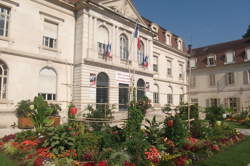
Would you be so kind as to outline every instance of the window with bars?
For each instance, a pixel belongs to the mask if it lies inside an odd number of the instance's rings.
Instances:
[[[153,70],[154,72],[158,72],[158,56],[153,56]]]
[[[7,66],[4,62],[0,60],[0,100],[6,99],[7,97],[7,82],[8,70]]]
[[[167,94],[167,103],[169,104],[173,104],[173,95],[171,94]]]
[[[58,24],[51,22],[47,20],[45,20],[44,23],[44,27],[43,42],[43,46],[48,47],[46,48],[50,48],[57,49],[58,37]]]
[[[10,9],[2,6],[0,6],[0,36],[7,37],[9,32],[8,30],[9,28],[9,23]]]
[[[120,59],[124,61],[127,61],[128,59],[128,40],[126,36],[125,35],[121,35],[120,38]]]

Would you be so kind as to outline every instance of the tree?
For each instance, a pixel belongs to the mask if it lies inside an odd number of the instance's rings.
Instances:
[[[247,30],[245,34],[241,37],[246,38],[250,37],[250,25],[249,25]]]

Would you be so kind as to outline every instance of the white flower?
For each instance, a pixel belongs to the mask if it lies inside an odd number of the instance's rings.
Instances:
[[[30,105],[29,107],[32,111],[34,109],[34,105]]]

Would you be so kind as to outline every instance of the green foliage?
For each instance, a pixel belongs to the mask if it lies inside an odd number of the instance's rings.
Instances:
[[[146,122],[145,129],[146,139],[150,144],[151,145],[155,146],[158,150],[162,150],[161,151],[166,149],[164,145],[164,140],[162,136],[163,134],[163,130],[160,129],[160,127],[161,123],[159,123],[156,121],[156,117],[155,115],[151,121],[147,119],[146,118]]]
[[[246,33],[241,37],[246,38],[250,37],[250,25],[248,25],[248,28],[246,32]]]
[[[209,127],[209,124],[208,123],[201,120],[195,119],[197,120],[192,121],[191,124],[190,132],[192,137],[196,138],[203,139],[207,138],[209,134],[211,131]]]
[[[142,111],[145,116],[147,109],[151,108],[152,107],[151,102],[151,100],[147,97],[145,96],[143,97],[136,103],[136,107]]]
[[[68,158],[56,158],[54,161],[55,166],[74,166],[76,165],[72,162],[75,160]]]
[[[4,144],[3,149],[3,151],[7,154],[11,156],[14,156],[18,154],[18,149],[12,145],[12,142],[7,142],[9,143]]]
[[[63,125],[56,128],[53,127],[47,128],[43,131],[43,134],[45,138],[45,140],[42,145],[44,147],[49,147],[52,153],[53,152],[55,154],[60,154],[67,150],[72,149],[75,145],[75,139],[77,139],[73,136],[76,134],[76,131],[71,128],[72,127],[65,125]]]
[[[250,128],[250,120],[247,120],[242,123],[242,124],[248,128]]]
[[[171,112],[172,110],[169,104],[166,104],[162,110],[163,113],[171,115]]]
[[[15,142],[16,141],[17,142],[21,142],[25,140],[33,140],[37,138],[38,136],[37,132],[36,132],[32,130],[25,130],[27,131],[23,131],[16,134]]]
[[[16,116],[19,117],[28,117],[28,112],[29,112],[31,111],[30,106],[31,104],[32,106],[32,102],[29,100],[24,100],[20,101],[17,105],[16,112]]]
[[[52,110],[52,112],[50,116],[59,116],[59,111],[61,111],[62,110],[60,106],[57,104],[52,104],[52,103],[48,105]]]
[[[182,120],[188,120],[188,109],[191,109],[189,110],[190,112],[190,119],[198,119],[199,117],[199,113],[198,106],[197,104],[188,106],[188,104],[184,104],[180,105],[177,109],[178,109],[180,113],[179,114]]]
[[[109,165],[112,166],[121,166],[125,164],[123,163],[127,162],[125,161],[130,162],[130,158],[131,158],[128,153],[127,153],[123,151],[113,151],[110,156],[108,160],[109,161]]]
[[[128,118],[126,126],[126,128],[128,135],[131,133],[135,132],[139,132],[141,128],[141,125],[145,115],[142,111],[142,110],[133,105],[131,105],[128,110]]]
[[[177,115],[174,117],[168,117],[165,119],[164,132],[164,137],[166,137],[171,140],[175,142],[174,143],[178,145],[184,142],[186,137],[187,137],[188,131],[186,126],[183,120]],[[173,125],[172,127],[167,125],[167,123],[169,120],[173,120]]]
[[[225,113],[225,109],[224,111],[223,107],[207,107],[205,113],[206,111],[206,120],[208,120],[211,125],[214,126],[215,126],[215,122],[218,121],[224,120],[223,119],[223,114]]]
[[[104,121],[108,121],[112,119],[113,118],[112,113],[112,109],[114,109],[114,107],[110,108],[109,105],[104,104],[102,105],[98,105],[95,110],[92,106],[89,105],[87,109],[90,113],[87,116],[87,118],[93,119],[93,121],[99,121],[97,122],[90,123],[91,127],[96,131],[100,131],[104,126],[107,126],[107,123]]]

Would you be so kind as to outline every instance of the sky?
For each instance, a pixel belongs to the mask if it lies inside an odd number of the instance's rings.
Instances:
[[[197,48],[203,46],[224,42],[228,41],[241,39],[243,34],[246,32],[247,28],[250,23],[250,0],[134,0],[137,9],[141,15],[158,24],[184,39],[186,44],[192,44],[193,48]]]

